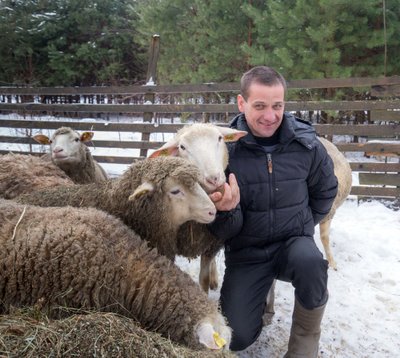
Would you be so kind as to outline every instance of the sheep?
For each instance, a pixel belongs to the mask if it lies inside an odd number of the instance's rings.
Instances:
[[[50,145],[50,152],[43,155],[43,159],[50,160],[64,171],[75,183],[82,184],[97,182],[101,182],[107,179],[108,177],[105,171],[93,158],[89,149],[84,143],[90,141],[95,133],[91,132],[84,132],[80,134],[71,128],[67,127],[59,127],[50,138],[42,134],[38,134],[33,137],[34,140],[43,145]]]
[[[333,143],[323,137],[319,137],[319,139],[324,146],[332,160],[334,165],[334,172],[338,180],[338,191],[330,211],[326,217],[319,223],[320,234],[320,238],[323,245],[326,256],[329,263],[329,266],[336,270],[337,269],[337,265],[334,259],[330,248],[329,239],[330,226],[337,209],[341,206],[350,193],[352,185],[352,170],[345,156],[337,148]]]
[[[214,220],[216,213],[214,204],[199,184],[200,174],[198,168],[184,159],[176,157],[161,157],[139,161],[129,167],[122,176],[105,182],[48,189],[22,195],[15,199],[21,203],[43,206],[59,206],[94,207],[105,211],[119,218],[152,246],[157,248],[160,253],[174,261],[177,250],[177,234],[179,227],[187,221],[193,220],[202,223],[208,223]]]
[[[28,193],[32,191],[47,188],[64,185],[74,185],[73,181],[68,177],[66,173],[51,162],[47,162],[37,156],[8,153],[0,156],[0,197],[8,199],[12,199],[24,193]]]
[[[207,192],[211,193],[222,188],[226,180],[225,171],[228,164],[228,153],[227,148],[224,142],[231,142],[236,141],[247,134],[247,132],[206,123],[196,123],[182,127],[173,137],[161,147],[153,152],[149,158],[153,158],[164,155],[168,155],[181,157],[196,165],[199,169],[202,176],[201,183]],[[218,285],[218,275],[214,255],[219,251],[216,247],[222,247],[223,244],[210,234],[207,229],[196,223],[191,222],[184,225],[179,231],[178,248],[177,254],[190,258],[195,258],[201,255],[201,261],[199,277],[199,282],[202,288],[207,292],[209,288],[213,289],[217,289]],[[189,246],[187,242],[187,237],[192,238]]]
[[[207,296],[191,278],[165,257],[160,255],[119,219],[94,208],[76,208],[70,207],[46,208],[19,204],[13,201],[1,199],[0,204],[0,278],[0,313],[7,313],[15,307],[37,306],[51,317],[62,318],[73,309],[92,309],[124,315],[138,321],[142,327],[150,331],[155,331],[174,341],[196,349],[202,348],[219,349],[224,345],[229,348],[231,332],[215,301],[209,300]]]

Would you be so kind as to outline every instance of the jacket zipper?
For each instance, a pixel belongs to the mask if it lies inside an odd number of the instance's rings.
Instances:
[[[273,231],[274,213],[273,206],[274,200],[273,179],[273,170],[272,155],[271,153],[267,153],[267,162],[269,181],[270,199],[270,203],[269,207],[270,207],[269,213],[270,221],[270,235],[272,238],[273,234],[274,230]]]

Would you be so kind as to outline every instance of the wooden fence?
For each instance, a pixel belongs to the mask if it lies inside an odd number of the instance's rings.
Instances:
[[[137,86],[115,87],[55,88],[0,88],[0,134],[3,128],[20,129],[13,134],[0,135],[0,140],[4,144],[22,144],[29,149],[16,150],[26,153],[37,152],[37,144],[30,136],[45,129],[55,129],[63,125],[70,126],[77,130],[92,130],[97,132],[140,133],[140,140],[96,140],[96,136],[91,144],[97,148],[129,148],[138,150],[136,157],[146,157],[149,150],[157,148],[163,144],[162,140],[150,139],[156,133],[174,133],[182,126],[181,121],[174,123],[174,118],[191,121],[210,121],[223,125],[238,111],[235,101],[239,88],[237,83],[209,83],[199,85]],[[335,139],[335,143],[342,152],[353,152],[368,156],[379,156],[382,161],[367,161],[359,156],[354,160],[350,159],[352,170],[358,173],[360,185],[353,185],[352,194],[362,196],[400,198],[400,140],[400,76],[392,77],[306,80],[288,81],[289,97],[285,109],[311,120],[320,135]],[[291,97],[291,91],[312,91],[318,89],[331,90],[360,88],[363,93],[368,93],[369,99],[341,100],[305,100],[297,93]],[[133,158],[103,155],[94,157],[101,163],[113,163],[130,164]],[[329,114],[329,124],[321,124],[320,117],[322,113]],[[122,116],[129,119],[123,123],[114,119]],[[134,123],[133,118],[141,117],[144,122]],[[59,118],[59,120],[46,120],[48,115]],[[90,122],[81,118],[90,117]],[[19,118],[14,118],[14,114],[19,114]],[[9,150],[0,150],[1,154]],[[361,115],[362,121],[356,119]],[[170,123],[165,123],[165,117]]]

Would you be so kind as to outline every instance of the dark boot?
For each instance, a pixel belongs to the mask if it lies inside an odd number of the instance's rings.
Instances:
[[[321,332],[320,326],[324,312],[326,304],[311,310],[305,309],[296,299],[295,302],[290,336],[287,353],[285,354],[284,358],[317,358],[318,356],[320,334]]]

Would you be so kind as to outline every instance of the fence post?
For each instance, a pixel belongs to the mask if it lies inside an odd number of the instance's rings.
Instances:
[[[148,69],[146,79],[146,85],[152,85],[156,86],[157,82],[157,64],[159,53],[159,35],[153,35],[150,48],[149,54],[149,58]],[[155,100],[155,93],[156,92],[152,91],[144,94],[144,103],[150,103],[154,104]],[[143,112],[143,122],[151,122],[153,118],[154,114],[153,112]],[[150,138],[150,133],[143,132],[141,140],[149,142]],[[146,157],[148,149],[142,148],[140,151],[140,157]]]

